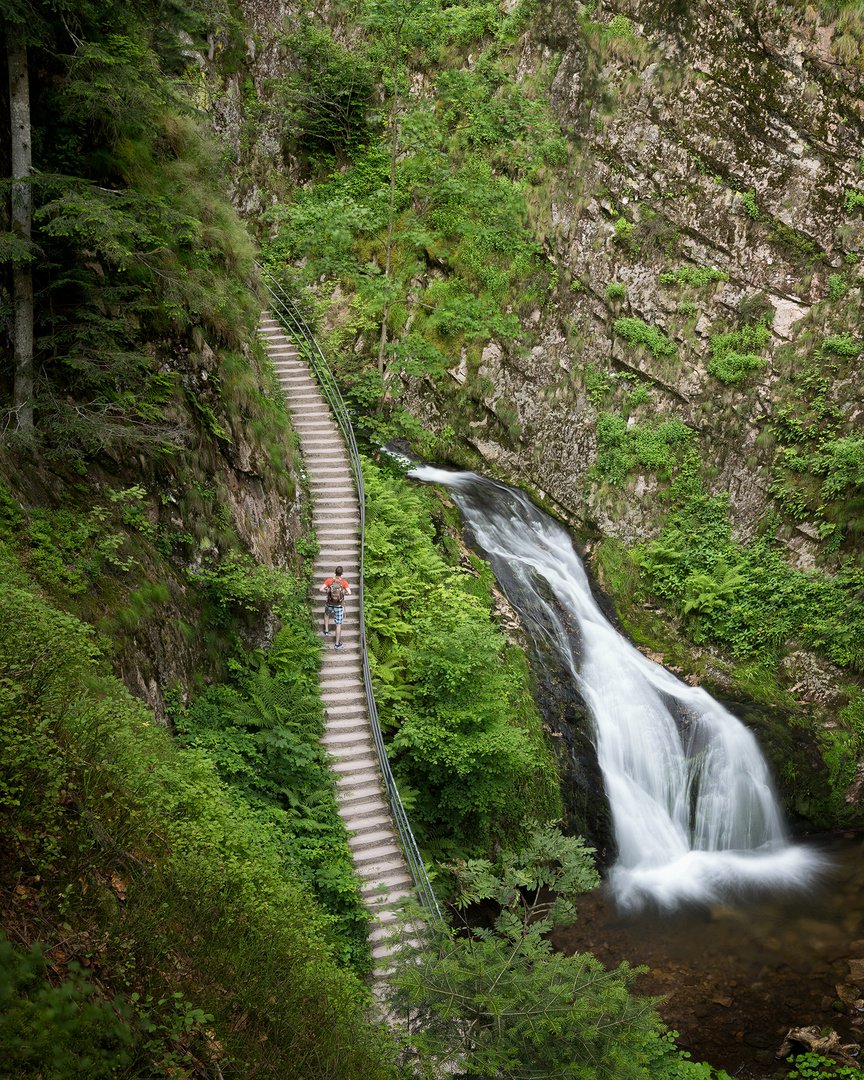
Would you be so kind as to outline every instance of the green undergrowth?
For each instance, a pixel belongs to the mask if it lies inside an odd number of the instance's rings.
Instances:
[[[671,285],[688,286],[692,288],[701,288],[713,283],[729,281],[729,274],[714,267],[690,265],[683,265],[672,271],[663,272],[658,276],[661,284]]]
[[[850,563],[841,567],[835,576],[799,571],[789,566],[784,549],[774,540],[778,521],[768,521],[763,534],[744,546],[732,539],[727,496],[707,496],[697,489],[690,491],[668,517],[658,540],[638,549],[637,560],[655,595],[676,604],[685,618],[688,634],[698,644],[711,640],[741,658],[756,656],[795,639],[839,666],[854,671],[864,671],[864,608],[853,598],[864,585],[864,572]]]
[[[410,486],[404,478],[364,460],[367,502],[366,535],[366,628],[372,657],[376,697],[393,770],[422,848],[434,858],[492,849],[496,844],[515,849],[523,842],[527,817],[557,820],[562,813],[554,766],[543,740],[541,721],[532,700],[524,654],[506,640],[491,618],[491,571],[473,556],[470,570],[458,567],[458,550],[438,549],[433,514],[441,511],[434,494]]]
[[[805,329],[794,345],[783,350],[778,359],[783,375],[769,414],[765,418],[765,437],[775,446],[772,491],[784,513],[795,521],[810,521],[829,552],[857,548],[864,528],[864,443],[852,416],[858,401],[857,379],[862,342],[848,333],[831,333],[837,315],[833,311],[818,313],[814,325]],[[844,307],[843,315],[854,316],[854,310]]]
[[[469,361],[469,383],[475,380],[483,346],[491,337],[510,342],[520,334],[520,320],[542,306],[557,287],[557,270],[544,254],[531,229],[532,193],[547,169],[566,160],[565,142],[550,111],[542,79],[516,79],[512,46],[528,10],[524,3],[509,17],[487,0],[450,6],[435,0],[423,0],[396,10],[372,2],[361,5],[359,18],[373,33],[358,36],[346,47],[356,63],[342,68],[315,30],[302,30],[292,47],[305,57],[314,45],[331,77],[353,95],[358,88],[358,72],[370,70],[387,91],[386,111],[365,109],[365,129],[352,119],[352,135],[322,153],[321,118],[306,132],[296,118],[319,91],[312,79],[292,76],[285,92],[294,105],[293,137],[316,169],[316,184],[294,191],[291,201],[268,210],[264,223],[273,237],[264,244],[264,262],[296,292],[306,285],[325,307],[338,287],[341,298],[338,322],[325,344],[351,401],[373,429],[382,419],[370,406],[397,393],[396,380],[382,380],[380,368],[438,379],[460,353]],[[435,105],[408,96],[409,80],[422,74],[434,88]],[[393,124],[398,124],[393,215],[389,214]],[[338,120],[333,103],[320,102],[330,124]],[[398,90],[397,116],[389,113]],[[388,274],[388,227],[392,224]],[[476,62],[465,66],[469,50]]]
[[[654,326],[649,326],[642,319],[629,317],[616,320],[613,327],[615,332],[623,337],[631,347],[646,346],[655,358],[674,355],[677,350],[675,343],[668,338]]]
[[[584,390],[597,413],[596,424],[597,460],[585,475],[588,484],[603,483],[615,489],[623,488],[630,477],[636,474],[655,473],[662,484],[673,477],[686,457],[695,432],[675,415],[656,415],[648,383],[633,372],[612,372],[587,364],[566,381],[575,389]]]
[[[176,473],[170,488],[153,475],[126,486],[65,474],[12,455],[5,459],[7,484],[0,484],[0,538],[44,595],[59,606],[96,625],[105,640],[112,642],[115,656],[139,649],[140,638],[159,624],[161,631],[197,655],[201,679],[226,678],[231,663],[246,656],[245,638],[274,604],[295,616],[305,608],[297,574],[256,562],[245,549],[235,529],[223,475],[210,470],[199,483],[193,470]]]
[[[597,461],[590,474],[607,481],[616,486],[621,486],[632,471],[656,471],[662,479],[668,479],[680,456],[679,450],[693,436],[693,431],[677,417],[655,423],[647,422],[630,424],[622,413],[600,412],[597,421]]]
[[[234,799],[249,813],[295,877],[328,915],[336,958],[366,975],[371,963],[367,939],[368,913],[362,902],[344,824],[338,814],[333,777],[320,741],[323,734],[323,711],[318,694],[319,641],[309,624],[282,628],[266,654],[253,654],[244,666],[235,663],[232,685],[212,686],[186,709],[173,714],[181,745],[197,749],[209,759]]]
[[[28,45],[33,156],[33,242],[25,244],[6,233],[0,237],[4,261],[31,267],[34,279],[36,426],[23,437],[39,443],[41,454],[83,466],[92,455],[107,451],[116,457],[140,457],[171,470],[173,459],[199,440],[225,447],[233,440],[225,415],[242,411],[251,398],[242,373],[254,351],[260,301],[249,285],[255,278],[253,243],[226,195],[217,147],[196,117],[187,77],[187,42],[214,29],[210,18],[180,3],[166,21],[155,4],[99,1],[76,9],[72,23],[48,5],[37,5],[23,28]],[[12,381],[11,363],[0,369],[0,406],[8,423]],[[262,418],[273,410],[259,401],[254,406]],[[12,5],[10,19],[22,19],[21,10]],[[260,442],[265,446],[275,441],[262,430]],[[7,298],[3,318],[11,317]]]
[[[0,600],[0,835],[0,901],[3,923],[14,935],[15,949],[2,941],[0,1059],[16,1061],[16,1077],[78,1077],[88,1056],[87,1075],[129,1077],[190,1075],[301,1077],[390,1076],[387,1034],[366,1019],[366,993],[344,962],[345,942],[296,853],[307,837],[284,791],[274,796],[280,757],[272,746],[280,730],[263,723],[254,699],[264,664],[230,700],[236,730],[264,734],[250,746],[224,739],[215,755],[204,734],[185,747],[177,744],[106,670],[102,643],[89,627],[43,600],[11,554],[3,546]],[[271,651],[272,681],[293,694],[288,732],[299,730],[306,676],[286,673],[312,670],[311,651],[296,630],[280,636]],[[247,787],[220,779],[228,750],[236,750],[235,774],[246,770]],[[300,787],[302,766],[294,764],[282,787]],[[262,772],[250,781],[247,774],[257,763]],[[299,734],[295,751],[311,744]],[[200,730],[212,733],[198,712]]]
[[[706,365],[708,372],[727,385],[737,385],[744,381],[748,374],[765,366],[766,361],[762,353],[770,339],[770,331],[765,322],[760,320],[754,324],[724,333],[711,334],[710,345],[711,353]]]

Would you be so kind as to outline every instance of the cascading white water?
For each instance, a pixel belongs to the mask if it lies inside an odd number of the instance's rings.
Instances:
[[[474,474],[420,466],[409,473],[420,480],[447,486],[506,592],[515,585],[519,597],[510,596],[534,634],[546,639],[568,665],[594,717],[596,748],[611,809],[619,857],[608,878],[620,908],[631,911],[651,902],[668,911],[687,901],[709,902],[749,888],[802,888],[814,882],[824,864],[816,852],[789,843],[764,758],[753,735],[705,691],[688,685],[638,652],[608,622],[593,599],[586,573],[565,530],[516,490]],[[583,640],[579,670],[551,590],[556,602],[577,619]]]

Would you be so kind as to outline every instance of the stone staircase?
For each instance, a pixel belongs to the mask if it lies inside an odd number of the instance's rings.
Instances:
[[[314,503],[313,521],[320,548],[315,565],[315,587],[309,598],[316,610],[324,653],[320,677],[321,697],[326,710],[324,745],[332,756],[331,766],[336,774],[340,812],[349,832],[355,868],[361,880],[363,898],[375,917],[370,933],[376,980],[385,976],[392,947],[388,941],[397,901],[412,892],[414,887],[390,813],[367,711],[357,619],[359,588],[359,509],[347,452],[341,434],[305,360],[276,320],[264,311],[259,331],[282,388],[299,438]],[[335,651],[332,619],[330,637],[323,637],[323,595],[317,589],[339,564],[353,592],[346,596],[341,649]]]

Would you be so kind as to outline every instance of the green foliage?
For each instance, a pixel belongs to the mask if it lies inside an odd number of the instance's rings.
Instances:
[[[765,322],[760,320],[754,324],[727,333],[711,335],[711,355],[706,364],[708,372],[727,385],[737,385],[744,381],[749,373],[764,366],[766,360],[754,350],[764,349],[770,338],[770,331]]]
[[[621,414],[602,413],[598,416],[597,427],[598,459],[593,473],[617,485],[622,484],[628,475],[637,468],[647,471],[656,470],[666,472],[676,463],[678,455],[675,448],[684,444],[694,433],[678,418],[662,421],[658,424],[629,424]],[[637,389],[632,396],[638,396]]]
[[[758,220],[760,216],[760,212],[755,197],[755,191],[752,189],[742,193],[742,206],[744,211],[747,216],[754,220]]]
[[[634,229],[633,224],[622,215],[616,219],[614,227],[615,241],[629,246],[630,244]]]
[[[449,567],[434,546],[428,494],[413,491],[404,480],[387,477],[367,460],[363,468],[367,499],[366,540],[366,623],[377,703],[399,789],[413,792],[412,822],[424,846],[489,846],[494,841],[512,845],[522,833],[526,813],[554,816],[559,805],[551,761],[543,743],[539,720],[530,695],[524,664],[491,620],[488,574],[477,576]]]
[[[96,965],[110,1004],[96,996],[68,963],[69,977],[46,983],[36,954],[13,953],[0,941],[1,1047],[12,1050],[26,1066],[15,1075],[86,1075],[171,1076],[199,1061],[214,1061],[226,1075],[258,1072],[293,1079],[331,1075],[336,1062],[352,1076],[378,1078],[390,1075],[387,1034],[366,1019],[366,998],[361,984],[336,961],[332,918],[317,905],[271,824],[256,808],[233,795],[201,748],[178,748],[145,707],[99,669],[99,650],[90,629],[36,597],[3,551],[5,587],[0,595],[0,789],[8,812],[0,816],[3,893],[19,896],[18,931],[38,933],[55,967],[78,955]],[[271,658],[278,678],[294,679],[299,646],[294,634],[281,636]],[[276,751],[268,740],[276,730],[249,726],[265,764]],[[257,675],[249,675],[250,694],[264,698]],[[327,873],[323,849],[318,860],[322,875]]]
[[[645,346],[656,358],[673,355],[678,351],[675,343],[665,336],[654,326],[649,326],[642,320],[638,318],[622,318],[615,321],[613,329],[625,339],[631,347]]]
[[[681,285],[699,288],[721,281],[729,281],[729,274],[714,267],[683,265],[672,271],[663,272],[659,276],[659,280],[662,284],[671,285]]]
[[[330,27],[309,20],[283,39],[283,43],[296,61],[296,66],[278,87],[278,99],[283,112],[283,136],[313,154],[353,151],[369,137],[366,114],[373,87],[373,68],[367,52],[357,42],[351,49],[334,40]]]
[[[845,200],[845,207],[848,214],[852,214],[856,208],[864,206],[864,193],[855,189],[847,189]]]
[[[835,273],[828,276],[827,282],[829,299],[833,301],[839,300],[845,295],[848,290],[849,286],[848,280],[845,275]]]
[[[439,924],[423,931],[419,946],[414,931],[404,934],[389,1001],[396,1014],[408,1012],[415,1019],[408,1051],[418,1075],[432,1078],[457,1068],[460,1073],[524,1080],[553,1076],[573,1080],[593,1080],[601,1077],[646,1080],[650,1077],[711,1077],[709,1067],[693,1067],[675,1050],[671,1035],[664,1031],[650,998],[631,996],[628,990],[639,971],[624,965],[609,972],[590,955],[562,956],[543,937],[554,924],[573,921],[576,897],[599,880],[581,839],[564,839],[554,828],[531,823],[527,843],[521,853],[505,855],[496,865],[484,860],[451,863],[448,868],[455,879],[457,908],[484,898],[501,909],[492,928],[456,933]]]
[[[788,641],[796,640],[840,665],[860,670],[864,667],[864,612],[849,603],[864,583],[864,572],[847,564],[834,578],[795,570],[789,566],[780,547],[773,542],[773,529],[744,546],[732,540],[726,497],[711,498],[691,491],[670,515],[658,540],[636,550],[635,557],[654,594],[676,603],[687,618],[689,634],[696,643],[712,640],[739,658],[768,655]]]
[[[634,36],[633,26],[630,20],[622,14],[615,14],[605,28],[603,38],[607,39],[630,36]]]
[[[131,1008],[120,999],[111,1003],[99,996],[76,961],[71,962],[67,979],[57,987],[47,981],[43,949],[37,944],[28,952],[17,949],[0,932],[0,1058],[8,1065],[14,1062],[16,1078],[49,1076],[54,1080],[76,1080],[83,1074],[96,1080],[113,1077],[132,1064],[132,1043],[138,1033],[130,1024]]]
[[[851,431],[843,404],[836,400],[836,389],[846,375],[853,371],[862,346],[847,333],[814,340],[809,347],[809,352],[781,386],[772,409],[772,429],[781,445],[776,455],[772,493],[779,499],[784,511],[797,520],[809,519],[815,523],[821,539],[827,539],[830,547],[835,549],[841,546],[846,535],[855,538],[864,528],[864,488],[861,483],[860,440],[857,432]]]
[[[859,1074],[860,1070],[853,1066],[842,1065],[835,1060],[813,1052],[808,1052],[791,1058],[794,1067],[789,1074],[790,1080],[852,1080]]]
[[[254,653],[248,666],[234,665],[236,687],[212,686],[186,710],[174,716],[181,742],[204,753],[239,804],[257,821],[285,862],[331,916],[337,957],[365,973],[370,964],[366,933],[368,915],[362,903],[344,827],[337,810],[333,780],[320,740],[323,733],[323,714],[317,691],[320,650],[317,638],[306,625],[284,627],[274,638],[266,660]]]
[[[607,300],[616,300],[623,299],[626,294],[626,288],[621,282],[610,282],[605,286],[604,293]]]
[[[80,461],[106,448],[127,452],[132,448],[155,457],[175,451],[184,442],[173,371],[177,355],[205,345],[236,347],[252,338],[259,307],[244,281],[251,276],[254,256],[249,238],[227,199],[213,148],[193,120],[180,84],[186,67],[181,36],[206,30],[206,22],[180,3],[167,22],[150,3],[109,5],[100,0],[75,11],[74,31],[63,14],[39,5],[30,56],[33,163],[33,241],[41,255],[34,265],[38,437],[44,454]],[[12,260],[28,256],[9,249]]]
[[[138,484],[123,490],[106,489],[107,499],[85,512],[78,508],[52,511],[36,508],[30,509],[26,526],[18,507],[13,512],[13,521],[20,527],[13,530],[19,545],[28,547],[27,560],[30,570],[52,595],[59,597],[85,593],[107,569],[122,573],[132,570],[138,563],[131,550],[130,533],[152,537],[153,530],[143,510],[144,489]]]
[[[563,163],[567,148],[544,93],[525,80],[513,80],[509,41],[525,12],[507,17],[489,0],[447,6],[439,0],[407,4],[365,3],[359,13],[367,34],[349,46],[351,60],[393,93],[394,61],[401,104],[406,100],[409,75],[419,69],[435,66],[436,108],[415,101],[390,121],[398,126],[398,167],[395,178],[389,277],[381,271],[387,260],[391,135],[376,126],[385,110],[372,116],[365,134],[356,133],[348,166],[321,177],[313,189],[295,192],[291,205],[277,206],[266,217],[277,233],[263,254],[269,268],[325,295],[337,284],[350,297],[352,312],[333,340],[334,361],[346,390],[374,438],[385,433],[379,403],[386,391],[392,403],[399,394],[398,381],[369,376],[362,370],[386,320],[384,360],[388,368],[437,379],[463,347],[478,351],[489,338],[514,339],[520,332],[520,319],[544,303],[558,278],[528,226],[528,193],[545,166]],[[315,64],[308,64],[292,77],[292,91],[303,102],[322,93]],[[293,49],[320,52],[326,33],[302,28]],[[453,62],[454,50],[471,48],[477,61],[468,66]],[[340,85],[347,85],[351,63],[340,53]]]

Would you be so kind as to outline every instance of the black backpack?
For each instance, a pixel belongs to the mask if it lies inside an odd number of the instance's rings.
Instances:
[[[345,593],[340,578],[334,578],[328,588],[328,602],[332,605],[340,605],[343,601]]]

